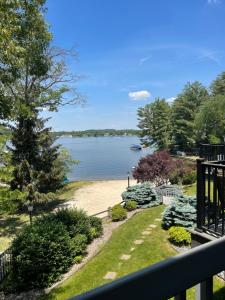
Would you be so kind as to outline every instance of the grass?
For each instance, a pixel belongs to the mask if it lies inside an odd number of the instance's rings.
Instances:
[[[4,215],[0,216],[0,252],[4,251],[5,249],[9,247],[12,240],[18,233],[21,229],[24,224],[29,221],[29,218],[27,214],[17,214],[13,215]]]
[[[188,196],[191,196],[196,195],[196,183],[193,183],[195,184],[183,186],[184,194]]]
[[[148,209],[135,215],[125,223],[115,230],[109,242],[101,249],[100,253],[89,262],[80,270],[69,278],[64,283],[52,290],[50,294],[40,298],[43,300],[63,300],[81,293],[106,283],[111,281],[103,279],[103,278],[108,271],[117,272],[117,278],[128,274],[155,263],[169,257],[177,254],[168,241],[168,232],[161,229],[160,222],[156,223],[155,218],[159,218],[164,208],[162,205],[154,208]],[[225,294],[224,283],[215,277],[214,282],[215,295],[214,299],[219,300],[225,300]],[[141,239],[141,233],[148,225],[153,223],[158,224],[157,228],[154,228],[151,235],[144,238],[144,244],[134,246],[133,241],[137,239]],[[188,300],[194,300],[195,294],[195,289],[193,288],[188,291]],[[131,259],[127,261],[122,261],[119,259],[122,254],[131,254]],[[131,247],[135,247],[135,251],[131,252]]]
[[[29,222],[29,218],[28,213],[21,213],[19,214],[15,214],[11,215],[5,214],[0,215],[0,252],[1,252],[8,248],[13,238],[18,234],[22,227],[25,223]],[[71,200],[76,190],[84,186],[91,184],[91,182],[85,181],[79,181],[75,182],[72,182],[64,186],[61,190],[57,192],[57,196],[56,199],[41,206],[36,207],[35,212],[35,217],[45,212],[49,212],[53,210],[56,206],[64,201],[68,201]]]

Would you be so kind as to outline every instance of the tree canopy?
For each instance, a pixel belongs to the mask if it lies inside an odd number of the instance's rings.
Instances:
[[[167,149],[171,143],[171,118],[170,120],[171,109],[169,105],[165,99],[156,98],[154,102],[150,104],[148,104],[143,107],[138,109],[138,122],[139,120],[138,127],[142,130],[140,131],[141,141],[145,146],[153,146],[160,150]]]

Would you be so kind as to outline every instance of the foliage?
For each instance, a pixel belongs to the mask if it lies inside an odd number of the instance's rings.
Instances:
[[[2,188],[0,188],[0,213],[6,213],[4,212],[11,214],[15,213],[20,208],[25,204],[27,197],[27,193],[19,191],[20,190],[13,190],[13,191],[6,187]]]
[[[216,95],[210,98],[202,105],[201,109],[196,116],[195,123],[196,123],[196,127],[198,131],[198,136],[199,140],[206,142],[215,143],[219,143],[224,142],[225,130],[225,95]]]
[[[198,82],[189,83],[185,86],[183,91],[177,97],[174,101],[172,107],[172,115],[173,133],[174,143],[179,146],[180,150],[186,150],[191,148],[195,144],[196,138],[195,117],[199,110],[202,104],[207,99],[208,95],[206,88],[202,86],[202,84]]]
[[[73,250],[75,257],[78,256],[80,256],[84,254],[84,252],[86,249],[88,242],[87,236],[84,234],[76,234],[76,236],[72,238],[72,244]]]
[[[93,217],[88,217],[84,212],[76,210],[63,209],[53,213],[42,216],[33,222],[33,224],[25,227],[20,234],[13,242],[12,246],[13,264],[12,274],[10,281],[10,285],[17,291],[35,288],[41,288],[46,287],[58,280],[63,273],[75,262],[80,262],[85,253],[85,251],[89,242],[102,234],[102,223],[100,219]]]
[[[154,102],[150,104],[148,104],[143,107],[138,109],[138,119],[139,123],[138,126],[141,130],[140,133],[142,145],[143,144],[146,146],[155,146],[159,150],[168,149],[168,147],[171,143],[172,132],[171,129],[171,118],[170,120],[171,109],[169,105],[165,99],[156,98]]]
[[[138,164],[135,168],[133,172],[133,177],[139,181],[140,182],[149,181],[153,182],[156,186],[158,186],[167,182],[169,178],[171,173],[174,169],[175,168],[172,157],[170,156],[168,152],[164,151],[160,151],[147,156],[140,159]]]
[[[196,171],[191,171],[186,173],[185,173],[182,179],[182,184],[186,185],[195,183],[197,179],[197,176]]]
[[[137,202],[133,200],[128,200],[125,205],[126,210],[128,211],[132,211],[136,209],[137,207]]]
[[[60,209],[56,212],[57,213],[52,215],[53,218],[59,222],[63,223],[63,224],[66,228],[71,238],[73,238],[78,234],[84,235],[87,237],[87,241],[90,242],[92,238],[90,231],[92,226],[91,227],[91,222],[89,218],[85,212],[81,210],[73,209]],[[97,225],[100,227],[100,224]]]
[[[10,48],[6,56],[1,53],[0,58],[1,69],[0,76],[0,103],[11,103],[10,114],[2,114],[12,131],[12,147],[10,148],[12,155],[10,163],[13,167],[11,186],[13,190],[18,189],[22,192],[28,192],[28,201],[36,201],[38,194],[54,192],[60,187],[65,174],[65,169],[59,157],[59,147],[54,145],[55,140],[50,132],[50,128],[46,128],[45,121],[38,116],[42,110],[56,111],[59,106],[70,103],[77,103],[81,98],[75,90],[72,91],[71,82],[75,82],[76,78],[68,69],[65,63],[65,56],[71,53],[51,47],[52,34],[49,31],[49,27],[44,18],[45,6],[45,0],[28,0],[26,1],[7,1],[7,4],[1,4],[1,8],[4,12],[3,17],[7,23],[3,26],[5,30],[1,34],[0,39],[2,42],[2,36],[6,35],[6,39],[11,38],[10,44],[14,51]],[[14,5],[10,2],[16,2]]]
[[[112,221],[119,221],[123,220],[127,218],[127,212],[125,208],[124,208],[119,204],[112,207],[111,211],[111,215]]]
[[[11,280],[14,284],[15,291],[46,287],[55,282],[62,274],[68,270],[73,261],[74,255],[74,247],[67,231],[63,224],[53,220],[43,219],[40,221],[35,223],[31,226],[27,226],[19,236],[13,241],[12,248],[12,255],[13,259],[12,266],[12,276]]]
[[[172,185],[173,184],[191,184],[195,182],[196,180],[196,175],[195,166],[193,163],[179,159],[175,159],[174,162],[175,167],[173,172],[171,174],[169,179]]]
[[[151,183],[147,182],[144,183],[128,187],[126,191],[122,193],[122,197],[125,202],[127,203],[131,200],[136,202],[138,208],[146,208],[158,205],[160,204],[160,200],[154,188]],[[126,208],[126,203],[125,206]]]
[[[195,226],[196,222],[196,198],[194,197],[182,196],[176,196],[174,200],[170,205],[166,207],[163,214],[162,225],[165,228],[169,228],[172,226],[181,226],[187,228],[191,228]]]
[[[94,216],[90,216],[92,217],[89,217],[91,229],[95,229],[94,239],[95,238],[101,236],[103,233],[102,221],[101,219]],[[93,233],[92,234],[93,236]]]
[[[217,77],[212,83],[210,87],[211,92],[213,96],[220,95],[225,95],[225,72],[220,73]]]
[[[191,242],[191,236],[190,232],[189,232],[183,227],[175,226],[171,226],[169,230],[169,240],[173,243],[180,246],[185,245],[189,245]]]

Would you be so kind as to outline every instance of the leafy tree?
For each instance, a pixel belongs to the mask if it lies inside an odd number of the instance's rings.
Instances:
[[[218,95],[225,95],[225,72],[222,72],[221,74],[217,76],[216,80],[212,82],[210,89],[213,96]]]
[[[71,83],[77,79],[74,75],[70,73],[66,66],[64,58],[69,53],[63,50],[50,47],[52,36],[44,19],[45,7],[45,0],[23,0],[15,1],[19,5],[4,5],[4,12],[6,19],[11,12],[15,16],[16,28],[13,23],[9,30],[8,34],[12,39],[12,44],[19,49],[14,53],[19,60],[18,64],[10,53],[9,60],[3,56],[0,56],[0,65],[4,65],[4,72],[0,73],[0,88],[1,102],[6,103],[10,99],[13,104],[10,111],[10,116],[6,121],[11,121],[12,137],[12,164],[14,168],[11,186],[13,189],[28,190],[30,200],[34,199],[35,192],[45,192],[55,190],[59,185],[62,178],[62,171],[57,163],[59,156],[58,147],[53,146],[54,141],[50,134],[50,129],[44,127],[46,122],[39,117],[39,112],[44,109],[55,111],[60,105],[64,105],[70,103],[77,103],[81,98],[76,90],[72,91]],[[9,70],[10,75],[5,80],[5,70]],[[16,29],[16,34],[10,34],[15,31]]]
[[[174,101],[172,107],[173,136],[175,144],[179,145],[181,150],[185,150],[191,148],[196,143],[196,138],[195,117],[200,108],[201,104],[207,99],[208,95],[206,88],[202,86],[202,84],[198,82],[189,83],[185,86],[183,91]]]
[[[157,98],[154,102],[143,107],[138,109],[138,119],[139,123],[138,126],[141,130],[140,134],[141,138],[141,142],[146,146],[155,146],[158,150],[167,149],[171,143],[171,124],[170,119],[171,109],[168,103],[163,99]]]
[[[171,173],[174,171],[175,165],[171,157],[168,152],[164,151],[160,151],[142,158],[140,159],[138,164],[135,168],[133,172],[133,177],[139,181],[139,182],[143,182],[148,181],[153,182],[158,186],[165,183],[169,180]]]
[[[196,126],[198,133],[199,140],[206,142],[213,143],[217,143],[224,142],[225,134],[225,95],[216,95],[211,97],[202,105],[201,109],[196,116],[195,120]]]

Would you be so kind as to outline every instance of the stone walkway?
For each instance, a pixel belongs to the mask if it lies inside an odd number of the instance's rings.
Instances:
[[[142,238],[144,238],[148,236],[152,233],[153,228],[155,228],[158,226],[155,224],[149,224],[147,228],[142,232]],[[117,275],[117,272],[110,270],[112,271],[108,271],[103,278],[103,279],[108,280],[112,280],[116,279]],[[123,261],[127,261],[131,259],[132,257],[132,252],[137,248],[133,247],[130,250],[130,254],[123,254],[118,258]],[[144,243],[146,241],[143,239],[136,239],[138,240],[134,240],[134,245],[137,246],[138,246]],[[161,219],[155,219],[156,223],[157,222],[161,221]],[[122,263],[119,263],[119,267],[121,264]]]

